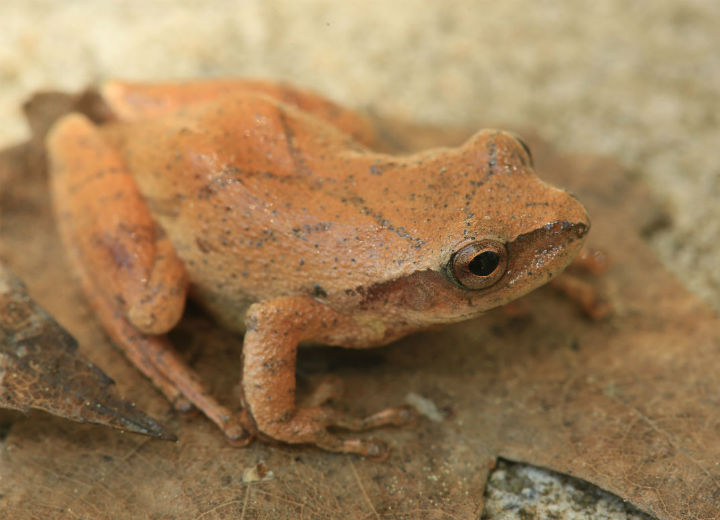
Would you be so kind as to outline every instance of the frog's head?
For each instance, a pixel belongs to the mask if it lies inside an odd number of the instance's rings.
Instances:
[[[575,197],[540,180],[535,173],[529,148],[519,139],[508,132],[484,131],[477,134],[460,148],[454,164],[447,167],[447,174],[442,181],[447,188],[443,193],[448,195],[441,205],[454,213],[443,216],[445,225],[435,228],[437,248],[429,268],[418,270],[404,280],[402,290],[409,318],[417,324],[462,320],[507,303],[543,285],[563,270],[580,250],[590,226],[586,210]]]
[[[484,174],[485,184],[474,195],[471,207],[478,208],[470,226],[470,237],[458,243],[444,265],[445,276],[458,287],[472,294],[471,298],[481,295],[494,306],[505,303],[540,286],[562,271],[579,251],[590,226],[589,218],[585,209],[577,199],[567,192],[544,183],[534,174],[532,156],[528,146],[519,138],[509,133],[485,131],[464,146],[476,151],[479,144],[484,152],[479,156],[487,158],[488,166]]]

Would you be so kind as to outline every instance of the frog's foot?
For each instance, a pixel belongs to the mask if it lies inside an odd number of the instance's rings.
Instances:
[[[209,390],[200,382],[199,378],[174,349],[165,335],[149,335],[140,332],[127,320],[119,316],[112,304],[90,285],[86,284],[86,292],[104,326],[114,343],[122,349],[127,357],[154,385],[173,405],[175,409],[184,412],[197,408],[221,429],[229,440],[236,445],[247,445],[252,438],[248,431],[242,426],[243,422],[240,416],[221,404],[213,398]]]
[[[603,250],[589,247],[583,247],[583,248],[571,264],[572,268],[577,268],[594,275],[604,274],[609,269],[610,263],[606,253]]]
[[[152,335],[141,333],[126,319],[119,315],[111,301],[97,290],[89,281],[84,271],[80,270],[81,278],[87,295],[110,337],[116,345],[122,349],[127,357],[154,385],[173,405],[174,409],[186,412],[195,407],[201,411],[223,431],[230,441],[243,446],[251,440],[251,436],[242,426],[242,421],[239,416],[216,401],[194,372],[182,359],[165,335]]]
[[[246,445],[251,439],[249,433],[243,428],[241,418],[236,414],[213,398],[208,389],[200,382],[198,377],[191,368],[187,366],[164,336],[151,336],[135,334],[129,342],[128,334],[131,330],[128,323],[126,328],[121,326],[111,332],[121,332],[114,339],[124,350],[129,359],[145,373],[173,404],[175,409],[189,411],[194,406],[218,426],[233,444]]]
[[[591,284],[570,274],[566,273],[552,280],[550,284],[553,288],[564,295],[571,300],[577,303],[586,316],[594,320],[600,320],[610,315],[612,311],[612,307],[605,297]]]
[[[269,424],[257,424],[265,434],[273,439],[291,444],[311,444],[327,451],[346,453],[352,453],[374,458],[383,458],[387,453],[387,446],[383,442],[373,439],[342,438],[331,432],[329,428],[340,428],[355,431],[360,431],[388,425],[405,425],[415,422],[417,416],[413,410],[407,407],[389,408],[375,414],[362,418],[352,417],[344,413],[328,407],[299,408],[290,420],[273,422]]]
[[[251,439],[251,435],[244,429],[241,417],[214,399],[208,389],[200,382],[199,378],[174,349],[169,340],[163,335],[150,335],[141,333],[125,319],[119,316],[110,302],[91,286],[86,286],[87,294],[113,342],[122,349],[129,360],[143,372],[173,405],[176,410],[187,412],[194,407],[198,409],[220,428],[232,443],[238,445],[246,445]]]
[[[567,271],[551,281],[550,284],[553,288],[578,305],[585,315],[593,320],[601,320],[612,314],[612,306],[604,294],[592,284],[580,278],[581,275],[589,275],[593,277],[603,274],[609,269],[610,262],[603,250],[585,247],[572,262]]]

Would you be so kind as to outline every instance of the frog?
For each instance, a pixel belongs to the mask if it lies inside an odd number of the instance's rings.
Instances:
[[[63,246],[86,296],[107,335],[178,410],[198,409],[240,446],[255,437],[281,443],[313,445],[324,450],[375,457],[387,452],[385,444],[356,433],[338,434],[338,429],[356,431],[415,422],[415,414],[406,406],[395,406],[360,418],[340,411],[321,398],[306,406],[296,403],[296,368],[298,345],[317,344],[359,349],[384,346],[412,333],[467,320],[521,297],[556,277],[580,251],[591,225],[585,208],[573,195],[538,178],[529,147],[518,135],[495,129],[481,129],[461,144],[400,155],[381,151],[382,136],[372,119],[311,91],[276,82],[238,79],[155,83],[107,82],[98,91],[110,115],[98,122],[74,111],[57,120],[46,139],[52,198]],[[232,407],[219,402],[170,342],[168,334],[180,321],[188,298],[199,304],[220,326],[243,335],[240,405]]]

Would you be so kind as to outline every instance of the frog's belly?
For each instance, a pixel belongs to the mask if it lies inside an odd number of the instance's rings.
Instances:
[[[245,318],[247,309],[256,301],[249,297],[239,297],[235,293],[229,297],[221,293],[205,290],[197,286],[191,286],[190,291],[191,298],[205,309],[218,323],[222,327],[235,332],[241,333],[245,333]]]

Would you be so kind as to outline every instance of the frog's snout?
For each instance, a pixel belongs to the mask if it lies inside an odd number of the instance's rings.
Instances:
[[[557,205],[563,209],[558,216],[562,215],[556,222],[547,225],[549,226],[557,226],[556,231],[564,233],[576,239],[581,239],[585,237],[590,230],[591,226],[590,218],[583,204],[571,193],[565,191],[561,191],[561,196],[565,203]]]
[[[583,239],[590,229],[589,221],[573,222],[565,220],[558,220],[546,224],[543,228],[547,237],[559,236],[564,236],[569,239],[576,240]]]
[[[574,234],[575,239],[583,239],[590,229],[590,224],[589,220],[585,220],[587,221],[573,223],[567,222],[562,223],[565,229],[570,229],[570,234]]]

